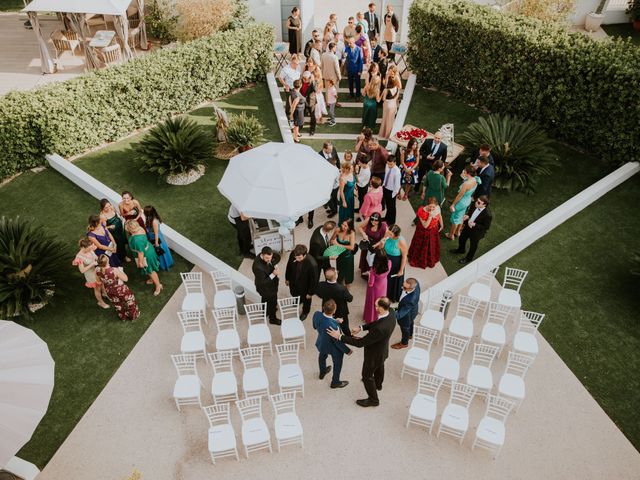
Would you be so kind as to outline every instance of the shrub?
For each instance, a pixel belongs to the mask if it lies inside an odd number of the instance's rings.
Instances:
[[[236,7],[233,0],[178,0],[177,6],[178,14],[178,22],[176,32],[178,39],[185,41],[191,40],[209,35],[219,30],[227,29],[233,17]]]
[[[227,141],[238,148],[249,146],[255,146],[255,144],[264,140],[265,126],[253,115],[249,116],[243,112],[237,115],[229,114],[229,124],[227,131]]]
[[[211,150],[212,146],[211,137],[199,127],[197,123],[184,117],[177,117],[168,119],[150,130],[141,141],[133,146],[134,157],[142,163],[140,172],[151,172],[165,178],[169,175],[183,174],[197,169],[199,165],[204,165],[207,159],[211,157]]]
[[[162,43],[169,43],[177,39],[175,32],[178,18],[176,9],[175,0],[151,0],[146,6],[145,23],[148,35],[158,40]]]
[[[70,269],[69,253],[65,244],[59,241],[44,229],[21,217],[9,218],[2,216],[0,220],[0,318],[9,318],[15,316],[31,316],[30,307],[36,304],[48,302],[56,290],[68,276]]]
[[[558,165],[558,161],[550,145],[551,141],[540,127],[532,121],[524,121],[508,115],[492,114],[486,118],[480,117],[477,122],[470,124],[466,132],[458,136],[459,140],[472,148],[483,143],[487,143],[492,146],[492,154],[495,164],[495,177],[494,186],[509,191],[522,191],[526,193],[533,193],[539,176],[550,174],[550,167]]]
[[[409,15],[410,22],[408,56],[411,67],[423,84],[448,91],[472,104],[485,106],[494,111],[513,114],[535,120],[551,135],[582,146],[610,160],[622,162],[640,159],[640,67],[640,49],[627,42],[616,40],[600,42],[579,33],[571,33],[562,27],[522,16],[505,15],[490,8],[459,0],[414,0]]]
[[[45,154],[56,153],[65,157],[78,154],[103,143],[117,140],[137,129],[158,123],[171,114],[186,112],[203,102],[217,98],[242,85],[263,77],[272,65],[273,28],[264,24],[251,24],[235,31],[222,32],[178,46],[174,49],[158,51],[130,61],[123,65],[102,70],[60,83],[25,92],[11,92],[0,99],[0,178],[43,164]]]

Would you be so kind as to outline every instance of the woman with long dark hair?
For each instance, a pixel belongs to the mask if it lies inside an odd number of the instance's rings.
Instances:
[[[154,296],[159,295],[163,288],[157,273],[160,268],[158,257],[153,246],[148,240],[145,230],[134,220],[130,220],[126,222],[125,227],[129,235],[129,244],[137,266],[140,273],[148,277],[147,284],[154,284]]]
[[[375,254],[372,266],[369,271],[369,275],[363,316],[365,323],[370,323],[377,320],[377,314],[375,306],[378,298],[386,296],[388,279],[388,273],[391,268],[391,262],[388,258],[384,249],[378,249]]]
[[[113,237],[115,241],[117,249],[117,254],[120,259],[129,262],[131,261],[127,253],[127,239],[125,234],[123,221],[109,200],[105,198],[100,200],[100,218],[102,222],[106,224],[107,228]]]
[[[132,220],[136,220],[140,226],[144,229],[145,228],[144,221],[142,217],[142,208],[138,200],[136,200],[131,192],[127,191],[123,191],[121,194],[122,200],[118,206],[120,215],[124,218],[125,221]]]
[[[338,283],[344,283],[348,288],[353,281],[354,275],[354,256],[352,252],[356,248],[355,239],[355,233],[353,223],[353,219],[347,219],[340,224],[334,233],[331,243],[344,246],[347,250],[339,255],[336,261],[336,265],[338,272]]]
[[[406,241],[401,235],[401,228],[395,224],[389,227],[383,240],[384,244],[384,248],[391,263],[391,268],[389,272],[389,276],[387,286],[387,296],[391,302],[398,302],[402,291],[402,286],[404,282],[404,272],[407,260],[408,248]]]
[[[173,259],[161,229],[162,220],[154,206],[149,205],[144,207],[144,212],[146,227],[147,237],[154,247],[159,258],[160,270],[166,271],[174,265]]]
[[[109,257],[109,264],[113,267],[120,267],[122,264],[117,254],[117,247],[114,238],[107,228],[106,224],[102,223],[100,217],[97,215],[91,215],[88,220],[87,237],[96,246],[95,254],[99,257],[102,255]]]
[[[126,284],[128,278],[122,269],[114,268],[109,265],[109,260],[106,255],[101,255],[98,259],[98,265],[96,268],[96,273],[97,277],[101,282],[121,321],[130,320],[134,320],[138,318],[140,314],[137,302],[134,295]]]

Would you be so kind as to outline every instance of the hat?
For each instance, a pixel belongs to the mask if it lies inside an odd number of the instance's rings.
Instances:
[[[312,76],[312,73],[309,71],[305,71],[303,74],[303,78],[308,78]]]

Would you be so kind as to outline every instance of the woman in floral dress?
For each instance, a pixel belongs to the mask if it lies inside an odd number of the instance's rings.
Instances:
[[[105,255],[101,255],[98,260],[98,265],[96,269],[96,275],[104,287],[121,321],[130,320],[136,320],[139,316],[140,312],[134,295],[125,283],[128,279],[127,275],[119,268],[114,268],[109,265],[109,258]]]

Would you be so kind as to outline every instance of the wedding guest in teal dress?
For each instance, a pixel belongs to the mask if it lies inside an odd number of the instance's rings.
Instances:
[[[451,215],[450,219],[451,223],[450,232],[445,234],[445,237],[453,241],[456,236],[460,236],[463,224],[463,218],[472,200],[472,197],[477,187],[480,183],[480,178],[475,176],[476,170],[471,164],[467,164],[460,175],[464,182],[460,186],[457,194],[450,207]]]
[[[404,282],[404,276],[408,255],[408,246],[405,239],[401,235],[401,229],[396,223],[388,228],[382,242],[384,242],[383,247],[391,264],[388,275],[387,288],[387,296],[392,303],[399,301],[402,293],[402,286]]]
[[[339,224],[349,219],[353,222],[354,217],[355,199],[355,177],[353,171],[353,166],[351,162],[343,162],[341,166],[341,172],[339,186]]]
[[[132,219],[127,221],[125,225],[126,230],[129,235],[129,245],[140,273],[148,276],[147,284],[153,284],[155,288],[154,291],[154,296],[160,295],[164,285],[161,284],[157,273],[160,268],[158,257],[153,246],[148,239],[145,231],[140,225],[137,220]]]
[[[368,71],[368,79],[363,91],[364,96],[363,103],[363,109],[362,122],[363,126],[374,129],[376,125],[378,104],[380,99],[381,81],[378,64],[372,63]]]
[[[339,255],[336,260],[336,265],[338,272],[337,282],[345,284],[348,288],[353,281],[354,275],[354,258],[353,251],[356,249],[354,225],[353,219],[347,219],[340,223],[333,235],[331,241],[332,245],[341,245],[345,247],[346,251]]]
[[[102,223],[106,224],[107,228],[113,237],[116,244],[118,257],[122,260],[131,261],[127,253],[128,244],[124,229],[124,225],[122,220],[108,199],[104,198],[100,200],[100,216]]]
[[[167,271],[175,264],[168,246],[161,229],[162,220],[154,206],[149,205],[144,207],[144,213],[146,224],[146,230],[149,241],[153,244],[159,258],[160,270]],[[159,254],[158,247],[162,249],[163,254]]]

